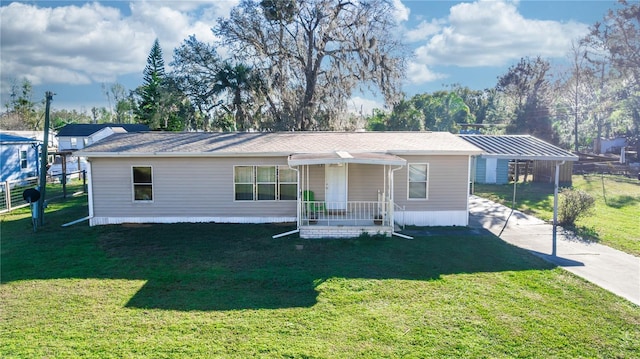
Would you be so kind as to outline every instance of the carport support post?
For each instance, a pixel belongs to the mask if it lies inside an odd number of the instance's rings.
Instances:
[[[560,162],[556,162],[555,176],[554,193],[554,202],[553,223],[552,246],[552,256],[557,256],[557,222],[558,202],[559,176],[560,166],[566,162],[562,161]]]

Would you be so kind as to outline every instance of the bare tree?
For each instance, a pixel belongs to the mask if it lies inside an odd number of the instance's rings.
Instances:
[[[222,19],[214,30],[241,60],[259,72],[265,88],[265,97],[269,111],[274,120],[273,129],[294,129],[303,130],[316,129],[327,125],[318,118],[332,118],[334,108],[343,109],[354,90],[367,88],[376,90],[383,94],[389,103],[398,99],[400,79],[404,71],[405,48],[400,41],[392,36],[395,23],[392,15],[393,3],[387,0],[357,1],[335,0],[244,0],[232,12],[229,19]]]
[[[596,106],[598,98],[598,91],[594,69],[587,57],[588,48],[584,42],[572,42],[571,49],[569,55],[569,62],[570,68],[566,71],[559,71],[559,80],[556,87],[558,111],[564,115],[560,116],[559,125],[556,129],[562,143],[571,143],[572,136],[574,149],[577,153],[581,144],[585,144],[585,139],[590,131],[585,128],[581,131],[581,128],[585,123]]]

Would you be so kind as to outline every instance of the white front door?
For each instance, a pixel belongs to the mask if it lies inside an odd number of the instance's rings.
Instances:
[[[341,165],[325,165],[325,192],[326,208],[329,210],[346,210],[347,194],[347,164]]]

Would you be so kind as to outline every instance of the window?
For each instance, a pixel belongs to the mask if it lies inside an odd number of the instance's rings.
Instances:
[[[297,200],[297,175],[295,171],[286,167],[280,166],[234,166],[234,198],[238,201],[252,201],[256,200],[260,201],[265,200],[271,201],[278,200]]]
[[[25,150],[21,150],[20,153],[20,168],[22,169],[26,169],[28,168],[27,151]]]
[[[152,167],[148,166],[132,166],[133,187],[133,191],[134,201],[152,201],[153,199]]]
[[[279,190],[279,194],[280,200],[297,200],[297,172],[294,170],[287,167],[278,167]]]
[[[276,167],[270,166],[259,166],[255,168],[257,174],[256,178],[257,200],[276,200]]]
[[[253,166],[236,166],[234,169],[235,197],[236,200],[254,200],[253,193]]]
[[[76,148],[77,144],[77,138],[74,137],[70,138],[71,149],[72,148]]]
[[[408,169],[408,199],[428,199],[428,189],[427,185],[428,181],[428,164],[409,164]]]

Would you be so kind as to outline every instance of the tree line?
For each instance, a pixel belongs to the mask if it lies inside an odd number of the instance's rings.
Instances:
[[[498,78],[493,88],[474,90],[459,84],[450,85],[439,91],[415,95],[409,98],[401,92],[400,83],[404,78],[408,48],[394,35],[398,26],[392,18],[393,4],[390,0],[359,2],[344,0],[242,0],[228,18],[220,19],[212,30],[219,40],[210,44],[190,35],[174,51],[168,72],[159,42],[155,41],[148,56],[142,85],[129,92],[120,84],[102,85],[109,108],[93,108],[90,114],[61,110],[53,114],[54,127],[70,122],[133,122],[146,124],[157,130],[178,131],[193,130],[216,131],[347,130],[366,128],[370,130],[425,130],[458,132],[464,129],[481,129],[486,133],[528,134],[577,150],[586,148],[598,137],[622,134],[638,142],[640,128],[640,3],[622,0],[597,23],[592,25],[588,35],[573,42],[566,66],[561,68],[540,57],[522,58]],[[2,128],[22,126],[33,130],[42,126],[40,105],[32,100],[32,85],[25,80],[15,86],[2,118]],[[357,91],[383,95],[386,107],[365,115],[348,111],[348,102]],[[221,56],[217,50],[224,47],[229,55]]]

